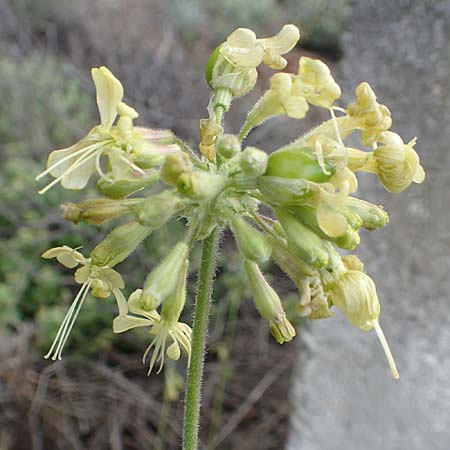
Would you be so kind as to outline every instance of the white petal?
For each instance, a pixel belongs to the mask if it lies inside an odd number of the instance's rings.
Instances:
[[[227,43],[232,47],[234,47],[250,49],[254,47],[256,43],[256,37],[255,33],[251,30],[246,28],[239,28],[229,35],[227,39]]]
[[[139,318],[131,316],[125,315],[127,316],[122,316],[116,317],[113,321],[113,333],[121,333],[126,331],[137,327],[148,326],[152,326],[153,322],[149,319]]]
[[[43,253],[41,256],[46,259],[56,258],[61,264],[68,268],[72,268],[76,267],[80,263],[84,263],[85,259],[83,255],[75,250],[67,246],[63,246],[50,249]]]
[[[95,157],[91,157],[84,162],[83,162],[77,167],[66,174],[62,178],[61,183],[64,188],[69,189],[79,190],[84,188],[87,184],[92,174],[96,171],[95,166]],[[77,164],[77,162],[74,163]]]
[[[300,37],[300,33],[298,28],[295,25],[289,24],[283,27],[278,34],[272,37],[259,40],[261,42],[262,42],[265,48],[271,48],[276,49],[278,53],[283,54],[288,52],[294,48]]]
[[[112,74],[110,70],[103,66],[101,67],[92,69],[92,75],[97,93],[97,103],[100,115],[102,125],[109,128],[111,127],[117,115],[117,104],[122,101],[124,94],[123,87],[119,80]]]

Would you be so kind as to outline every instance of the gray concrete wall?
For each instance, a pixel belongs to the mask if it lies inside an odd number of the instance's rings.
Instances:
[[[390,106],[394,120],[393,130],[399,132],[406,141],[418,136],[417,148],[427,173],[425,185],[415,185],[401,195],[385,193],[373,177],[360,177],[360,189],[367,199],[384,204],[391,217],[391,223],[384,230],[365,234],[358,253],[364,261],[367,271],[376,281],[382,306],[381,322],[397,361],[401,378],[397,383],[391,379],[383,353],[374,332],[367,333],[354,328],[342,317],[307,324],[302,330],[297,341],[301,352],[294,380],[292,430],[287,448],[291,450],[450,450],[450,62],[450,1],[416,0],[354,1],[347,15],[344,39],[344,56],[336,76],[343,87],[347,101],[351,98],[354,87],[362,80],[370,81],[381,102]]]

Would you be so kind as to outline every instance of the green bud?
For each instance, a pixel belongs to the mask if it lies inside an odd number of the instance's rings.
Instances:
[[[176,211],[180,203],[181,199],[172,191],[167,190],[150,197],[143,202],[136,208],[135,215],[137,221],[141,224],[149,227],[155,230],[161,227],[169,221]]]
[[[179,274],[179,278],[176,284],[176,288],[173,293],[163,300],[161,312],[161,318],[168,324],[176,323],[179,319],[184,307],[186,299],[186,282],[188,266],[188,260],[185,261]]]
[[[119,200],[107,198],[98,198],[96,199],[90,199],[77,203],[66,203],[61,206],[63,219],[64,218],[71,221],[76,224],[82,221],[91,224],[99,225],[119,217],[132,213],[143,200],[142,198],[122,199]]]
[[[181,174],[177,181],[177,188],[180,194],[186,197],[196,200],[210,200],[216,197],[225,187],[227,179],[224,175],[210,173],[208,172],[199,170],[194,172],[186,173]]]
[[[166,145],[161,145],[144,143],[144,145],[138,146],[138,145],[133,148],[133,163],[139,167],[143,169],[147,169],[156,167],[162,165],[166,158],[169,154],[176,153],[180,151],[180,147],[176,144]]]
[[[357,231],[349,227],[347,231],[344,235],[340,236],[337,238],[335,240],[336,245],[343,249],[348,250],[354,250],[360,243],[360,237]]]
[[[269,323],[272,334],[279,344],[290,341],[296,334],[295,330],[287,318],[279,297],[273,289],[268,283],[261,272],[257,264],[246,259],[245,266],[247,274],[252,291],[256,307],[261,314]]]
[[[192,163],[188,154],[183,152],[176,152],[171,154],[167,155],[161,168],[160,175],[162,181],[167,184],[172,185],[176,185],[178,179],[182,174],[191,172],[193,167]]]
[[[104,267],[105,266],[113,267],[127,258],[146,237],[151,233],[151,229],[136,222],[130,222],[113,229],[107,236],[107,237],[96,246],[91,253],[92,263],[96,266]]]
[[[143,175],[137,175],[129,178],[125,178],[114,182],[110,182],[102,178],[98,179],[97,186],[98,191],[108,197],[115,198],[122,198],[140,190],[157,182],[159,178],[157,171],[150,171]]]
[[[380,207],[371,203],[357,198],[351,197],[347,197],[344,204],[353,211],[361,218],[363,227],[369,230],[374,230],[378,228],[384,227],[389,221],[389,217],[387,213]]]
[[[321,240],[311,229],[306,226],[285,208],[276,208],[276,214],[286,233],[288,246],[289,250],[308,263],[318,268],[326,266],[329,259],[328,253],[325,248]]]
[[[248,147],[243,150],[240,159],[240,165],[243,171],[246,175],[251,176],[258,177],[264,174],[266,171],[269,157],[267,153],[254,147]]]
[[[236,135],[230,134],[224,134],[218,138],[216,142],[216,149],[218,154],[225,159],[230,159],[241,151],[241,145],[239,140]]]
[[[188,253],[188,244],[183,241],[178,243],[162,261],[146,278],[141,296],[139,300],[140,307],[146,311],[150,311],[154,310],[168,297],[172,294],[177,286],[181,271],[183,270]]]
[[[268,165],[265,175],[296,179],[300,178],[319,183],[328,181],[331,177],[334,171],[333,167],[329,164],[325,163],[326,168],[328,173],[324,172],[315,155],[308,148],[291,148],[289,149],[276,151],[269,156]]]
[[[285,206],[298,204],[304,202],[306,197],[311,193],[310,188],[310,183],[304,179],[292,179],[274,176],[262,176],[257,179],[258,187],[265,198],[269,203],[278,206]]]
[[[231,228],[240,251],[246,258],[259,264],[265,263],[269,260],[271,253],[271,246],[263,233],[256,229],[243,219],[237,216],[233,216],[231,220]]]

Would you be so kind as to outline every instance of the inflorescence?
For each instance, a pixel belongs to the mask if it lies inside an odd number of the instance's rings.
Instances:
[[[297,73],[277,72],[271,78],[269,88],[249,112],[239,134],[225,134],[222,123],[232,101],[252,91],[258,76],[257,67],[262,64],[279,71],[288,64],[282,55],[293,49],[300,37],[296,26],[287,25],[274,37],[259,39],[251,30],[240,28],[233,32],[211,55],[206,68],[206,78],[213,92],[208,108],[208,117],[200,121],[199,154],[170,131],[134,126],[138,113],[123,101],[124,92],[120,81],[105,67],[92,69],[101,123],[91,129],[85,137],[69,148],[53,151],[49,156],[46,170],[37,177],[52,176],[53,180],[39,192],[44,193],[58,183],[68,189],[83,189],[93,175],[98,175],[97,188],[102,197],[62,205],[63,216],[74,223],[83,222],[99,225],[125,216],[127,222],[118,226],[85,257],[78,250],[63,246],[45,251],[43,258],[55,258],[68,269],[78,267],[74,280],[82,286],[62,323],[47,357],[59,359],[87,294],[99,298],[116,297],[118,314],[113,323],[114,333],[121,333],[136,327],[148,327],[151,340],[143,359],[151,352],[149,372],[156,366],[161,371],[165,356],[176,361],[184,351],[189,361],[192,328],[179,320],[185,304],[189,256],[194,245],[208,237],[215,228],[230,227],[242,257],[257,309],[267,321],[273,336],[281,344],[295,337],[295,330],[287,317],[280,298],[264,277],[260,267],[272,259],[294,282],[299,292],[298,315],[312,319],[330,318],[335,307],[341,310],[351,323],[364,330],[375,329],[386,354],[393,377],[398,378],[396,366],[379,323],[380,306],[374,282],[364,271],[363,263],[354,255],[341,256],[336,248],[352,251],[360,244],[359,229],[374,230],[385,226],[390,220],[383,208],[354,196],[358,185],[356,172],[375,173],[386,190],[395,193],[405,190],[412,182],[421,183],[425,175],[414,147],[415,139],[407,143],[391,129],[392,122],[390,110],[380,102],[367,82],[356,87],[356,99],[344,108],[335,106],[342,92],[324,62],[301,56]],[[185,236],[148,275],[141,288],[134,291],[127,301],[123,295],[124,281],[115,267],[131,255],[138,245],[152,232],[181,217],[187,223]],[[329,110],[330,119],[269,155],[263,149],[242,145],[248,133],[271,117],[283,115],[302,120],[311,106]],[[343,140],[356,131],[360,132],[361,150],[347,146]],[[271,209],[273,216],[260,213],[261,204]]]

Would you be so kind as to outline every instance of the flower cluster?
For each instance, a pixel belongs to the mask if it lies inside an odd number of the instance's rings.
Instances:
[[[124,216],[129,221],[117,227],[85,258],[78,251],[64,247],[48,250],[42,257],[55,257],[67,267],[83,266],[75,272],[75,280],[82,285],[47,356],[59,357],[88,291],[95,297],[104,298],[114,294],[120,311],[113,324],[114,332],[120,333],[135,327],[149,327],[151,341],[144,358],[151,349],[150,372],[156,364],[161,371],[165,356],[176,361],[184,350],[189,360],[192,328],[179,320],[185,304],[190,252],[193,246],[207,238],[214,229],[230,227],[242,257],[257,309],[268,322],[272,335],[281,344],[295,337],[295,330],[287,317],[279,296],[266,280],[261,269],[271,259],[290,277],[298,290],[297,314],[310,319],[330,318],[337,307],[345,314],[350,322],[363,330],[375,330],[385,351],[394,378],[398,378],[398,372],[379,323],[380,306],[374,282],[364,271],[363,263],[354,255],[341,256],[337,249],[352,251],[360,244],[360,229],[375,230],[385,226],[390,219],[382,207],[354,196],[358,186],[357,172],[373,172],[388,191],[396,193],[424,180],[424,172],[414,147],[415,140],[405,144],[401,137],[391,130],[392,121],[389,109],[377,101],[376,95],[366,82],[355,88],[356,100],[344,108],[336,106],[342,92],[324,62],[301,56],[297,73],[278,72],[272,76],[269,88],[250,111],[239,133],[225,134],[222,119],[233,100],[249,92],[255,85],[258,76],[256,68],[262,63],[275,70],[285,69],[286,61],[282,56],[296,45],[300,34],[294,25],[286,25],[275,37],[260,39],[249,29],[237,29],[212,54],[206,67],[206,78],[213,92],[208,109],[208,117],[200,122],[199,154],[169,131],[135,127],[133,122],[138,116],[135,110],[123,102],[123,86],[106,67],[92,70],[101,122],[74,146],[50,153],[47,170],[37,177],[49,174],[55,178],[41,193],[58,183],[69,189],[83,189],[94,172],[98,173],[97,189],[104,197],[63,205],[63,216],[72,221],[101,224]],[[124,281],[113,268],[130,255],[151,232],[178,218],[186,222],[186,234],[148,275],[141,288],[134,291],[126,302],[123,296]],[[273,116],[283,115],[302,120],[312,105],[329,111],[330,119],[269,155],[262,149],[243,145],[249,132]],[[361,149],[349,147],[343,141],[354,132],[360,133]],[[262,205],[274,212],[271,216],[259,212]]]

